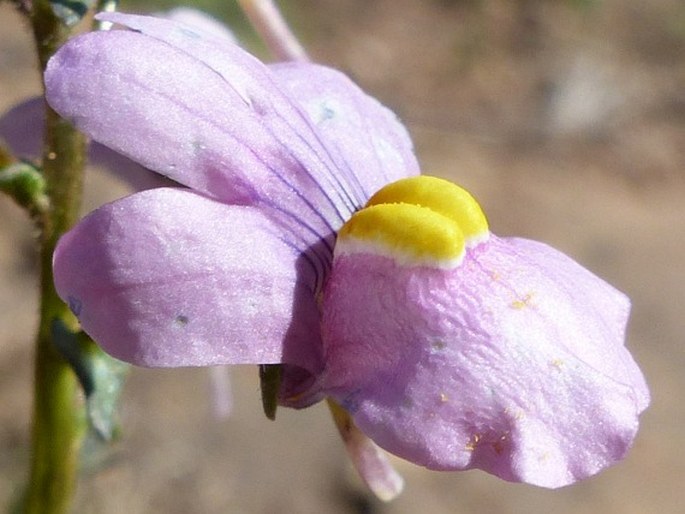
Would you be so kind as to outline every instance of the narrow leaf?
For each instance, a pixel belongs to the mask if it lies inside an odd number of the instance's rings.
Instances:
[[[70,331],[61,320],[54,320],[53,325],[53,339],[58,349],[73,368],[83,388],[86,398],[88,418],[90,424],[100,438],[106,441],[112,440],[116,435],[118,425],[116,417],[116,410],[126,376],[130,367],[129,365],[111,357],[105,353],[82,331],[75,333]]]
[[[271,420],[275,420],[276,413],[278,402],[278,397],[282,376],[282,372],[281,365],[275,364],[264,364],[259,366],[259,372],[263,407],[266,417]]]
[[[87,14],[89,9],[96,3],[95,0],[50,0],[50,2],[53,12],[62,22],[66,26],[70,27],[76,24]]]

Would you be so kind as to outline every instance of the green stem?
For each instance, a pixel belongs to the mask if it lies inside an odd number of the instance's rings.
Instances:
[[[76,483],[79,453],[86,426],[83,400],[80,396],[77,377],[53,344],[52,321],[58,318],[67,320],[71,314],[55,292],[52,273],[52,256],[57,240],[78,218],[81,196],[86,143],[84,137],[53,111],[46,107],[46,125],[43,167],[51,207],[40,220],[41,236],[40,268],[41,272],[40,287],[41,300],[40,321],[36,345],[31,471],[25,506],[25,513],[58,514],[69,512]],[[70,32],[54,15],[47,0],[34,0],[31,18],[41,69],[44,70],[48,60],[67,39]]]

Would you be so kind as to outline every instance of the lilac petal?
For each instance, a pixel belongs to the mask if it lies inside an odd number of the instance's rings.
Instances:
[[[184,26],[158,18],[108,14],[99,17],[142,32],[116,31],[90,33],[69,42],[51,60],[46,73],[47,99],[56,110],[93,138],[180,183],[228,203],[258,205],[280,212],[302,239],[301,248],[305,248],[322,238],[328,238],[330,247],[334,231],[367,199],[352,188],[350,177],[340,171],[297,102],[281,91],[268,68],[246,52],[220,38],[203,35]]]
[[[42,152],[45,112],[45,105],[43,99],[39,97],[34,97],[19,103],[0,117],[0,138],[5,140],[17,158],[29,160],[35,160],[40,158]],[[148,170],[120,154],[100,144],[94,142],[89,145],[89,162],[95,166],[99,166],[118,177],[137,191],[154,188],[175,185],[172,181]]]
[[[151,171],[125,156],[105,146],[94,141],[90,143],[88,150],[90,164],[100,167],[119,179],[129,186],[134,191],[143,191],[149,189],[164,187],[182,187],[181,185],[168,178]]]
[[[239,44],[233,32],[220,21],[206,13],[197,9],[181,6],[163,12],[157,13],[156,16],[187,25],[203,32],[218,38],[222,38],[233,44]]]
[[[41,97],[34,97],[17,104],[0,116],[0,136],[7,144],[17,158],[28,160],[34,160],[41,156],[43,140],[44,118],[45,105]]]
[[[413,149],[413,144],[405,128],[394,113],[366,94],[345,75],[335,70],[314,64],[302,63],[281,63],[269,66],[278,81],[303,107],[329,149],[341,164],[358,182],[357,186],[366,198],[370,197],[384,185],[406,177],[419,174],[420,170]]]
[[[85,331],[114,357],[139,365],[172,367],[248,363],[290,363],[313,371],[317,371],[319,316],[312,291],[313,278],[302,271],[298,253],[273,223],[252,207],[226,205],[186,190],[161,188],[139,193],[97,209],[60,240],[54,256],[55,288],[78,317]]]
[[[626,297],[567,257],[542,244],[518,239],[492,238],[468,252],[463,264],[452,270],[398,267],[390,258],[365,254],[342,255],[336,259],[324,299],[322,328],[327,365],[319,385],[350,411],[359,428],[386,450],[433,469],[483,469],[502,478],[556,488],[591,475],[622,458],[634,439],[638,426],[638,415],[650,402],[645,380],[623,344],[629,304]]]
[[[333,401],[329,399],[328,404],[337,427],[346,447],[349,456],[355,468],[364,482],[375,495],[383,501],[391,501],[401,493],[404,487],[404,480],[389,462],[385,453],[379,448],[364,434],[357,428],[348,413]]]

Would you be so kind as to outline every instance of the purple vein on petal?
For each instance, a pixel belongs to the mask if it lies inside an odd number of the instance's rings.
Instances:
[[[254,156],[255,160],[259,162],[293,194],[317,217],[323,222],[325,226],[331,233],[335,232],[335,229],[330,222],[294,184],[287,180],[285,176],[274,169],[272,165],[262,158],[257,150],[246,145],[245,149]],[[241,144],[237,137],[222,130],[222,126],[209,118],[192,109],[192,106],[185,105],[178,102],[170,95],[162,94],[139,81],[131,81],[143,90],[156,94],[161,97],[178,106],[195,117],[216,128],[223,133],[234,142]],[[291,219],[314,235],[324,239],[326,235],[321,233],[303,221],[304,218],[279,206],[278,210],[284,214],[287,214]],[[344,221],[345,217],[331,200],[331,205],[335,210],[340,220]],[[265,197],[260,197],[260,202],[275,208],[275,204],[267,201]],[[317,183],[315,184],[326,197],[330,199],[325,190]],[[299,163],[296,159],[294,164],[299,165]],[[268,128],[269,132],[273,134],[270,128]],[[295,158],[291,153],[291,158]]]
[[[82,39],[82,46],[72,45],[63,50],[61,55],[64,62],[53,61],[53,73],[48,75],[48,90],[52,86],[52,99],[65,115],[71,118],[105,142],[109,141],[115,148],[131,155],[137,155],[137,159],[148,165],[212,196],[237,203],[252,203],[274,193],[282,207],[290,212],[295,220],[304,217],[322,222],[317,229],[315,240],[332,233],[335,226],[342,223],[339,208],[330,196],[320,194],[321,185],[314,182],[312,176],[298,177],[320,193],[313,196],[321,204],[315,208],[310,197],[305,203],[299,187],[275,170],[274,166],[283,155],[279,154],[281,143],[274,145],[273,138],[269,140],[262,125],[249,118],[245,119],[256,124],[251,128],[257,131],[254,137],[238,147],[240,153],[235,156],[219,150],[213,160],[207,159],[207,155],[191,155],[187,149],[181,149],[177,156],[170,154],[164,159],[161,148],[157,148],[157,155],[146,159],[142,148],[131,147],[132,142],[126,139],[127,135],[120,133],[107,136],[106,125],[102,105],[97,107],[93,98],[95,91],[84,91],[92,96],[89,101],[101,112],[88,113],[87,108],[74,103],[71,99],[81,88],[76,77],[87,72],[86,66],[93,65],[92,60],[97,58],[97,51],[103,49],[103,40],[94,41],[93,39],[104,34],[88,34],[89,41]],[[172,91],[160,92],[153,91],[136,76],[145,73],[150,64],[141,64],[124,77],[133,95],[136,91],[149,96],[152,102],[173,106],[173,115],[182,119],[187,116],[197,122],[196,131],[211,130],[210,139],[239,142],[235,133],[227,132],[218,120],[199,115],[198,108],[174,99],[179,96]],[[242,193],[256,187],[255,177],[245,176],[240,166],[251,161],[260,165],[260,172],[273,177],[286,187],[268,188],[256,197],[238,197]],[[112,60],[125,51],[123,43],[131,41],[133,33],[110,33],[106,35],[108,41],[117,40],[116,46],[108,45],[109,56]],[[264,144],[271,145],[271,155],[263,156],[254,152]],[[199,175],[181,175],[174,170],[181,168],[173,160],[177,158],[181,159],[184,170]],[[178,127],[172,127],[168,133],[160,132],[162,138],[177,138]],[[132,116],[147,114],[134,104],[130,107]],[[226,168],[228,175],[215,168],[223,162],[231,163],[233,167]],[[214,94],[220,94],[220,88],[225,83],[217,81],[212,84]],[[305,216],[293,213],[289,206],[305,208]],[[116,101],[116,90],[110,90],[108,101]],[[223,117],[231,116],[231,112],[225,108],[231,103],[224,105]],[[162,43],[157,44],[169,47],[170,55],[177,54],[176,50]],[[166,77],[171,70],[163,70],[159,79]],[[334,207],[333,213],[324,207],[324,202]],[[136,42],[137,47],[144,46],[145,42],[140,38]],[[235,191],[231,186],[231,181],[236,181],[239,189]],[[296,171],[298,163],[285,161],[284,166],[295,164]],[[75,60],[83,56],[87,60],[80,63]],[[89,88],[97,87],[97,82],[91,82]],[[242,112],[240,116],[253,116],[248,112]],[[154,131],[165,129],[151,126]],[[144,134],[143,129],[138,129],[138,133]],[[74,67],[75,75],[69,65]],[[119,118],[125,115],[120,112]],[[298,176],[294,171],[293,178]],[[117,69],[110,72],[115,74]]]
[[[184,39],[185,46],[174,40],[175,33],[168,30],[175,26],[164,20],[118,14],[99,14],[99,18],[122,24],[165,44],[176,50],[193,58],[218,75],[249,105],[262,104],[261,99],[250,96],[239,90],[226,78],[226,71],[219,68],[208,55],[213,51],[225,52],[227,48],[225,41],[202,38]],[[282,120],[298,139],[305,142],[311,151],[311,140],[318,140],[315,129],[299,107],[284,93],[268,72],[268,68],[248,54],[241,51],[240,55],[233,51],[233,58],[242,60],[246,68],[255,73],[259,73],[259,79],[268,83],[270,97],[279,102],[278,106],[287,108],[288,120],[270,105],[272,113]],[[296,157],[291,145],[284,143],[269,124],[265,124],[268,132],[275,137],[275,141],[300,165],[300,169],[306,171],[306,176],[320,192],[334,210],[342,222],[355,210],[348,205],[349,212],[343,214],[336,203],[320,181],[323,177],[330,183],[334,168],[331,154],[322,146],[323,154],[327,156],[329,162],[325,161],[320,152],[315,152],[318,162],[325,172],[316,177],[308,167],[302,166],[303,160]],[[345,200],[343,193],[347,195],[346,187],[332,189],[341,200]],[[303,124],[300,128],[293,125],[295,118]],[[209,47],[210,53],[198,51],[203,47]],[[196,51],[192,52],[187,48],[190,43]],[[348,195],[347,200],[354,202]]]
[[[366,201],[367,197],[355,195],[350,192],[347,187],[339,178],[339,173],[333,172],[324,176],[332,186],[331,190],[337,192],[343,201],[346,201],[347,206],[351,213],[363,206]],[[323,166],[327,166],[318,152],[319,150],[313,146],[310,140],[312,136],[319,144],[321,148],[326,148],[325,143],[314,128],[309,138],[305,138],[286,118],[279,116],[283,122],[287,124],[300,141],[314,154],[315,154]],[[356,176],[347,165],[347,176],[357,180]],[[307,124],[311,124],[304,114],[299,112],[300,117],[304,119]],[[275,138],[276,135],[270,127],[267,129]],[[322,193],[327,194],[326,190],[320,186]],[[283,145],[286,149],[290,150],[287,145]],[[296,157],[290,152],[291,157]],[[329,153],[329,157],[332,158]]]

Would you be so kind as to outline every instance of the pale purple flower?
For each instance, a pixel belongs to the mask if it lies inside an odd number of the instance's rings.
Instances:
[[[336,71],[304,62],[266,66],[234,45],[172,22],[146,17],[109,15],[105,18],[135,30],[88,34],[70,41],[50,62],[46,75],[47,97],[52,107],[93,138],[188,188],[146,190],[95,210],[62,239],[54,255],[56,289],[77,315],[84,329],[113,356],[142,366],[199,366],[247,363],[285,365],[281,404],[301,408],[328,396],[344,407],[364,433],[388,451],[432,469],[453,470],[480,468],[508,480],[557,488],[591,475],[622,458],[636,436],[639,414],[650,400],[643,377],[624,345],[629,299],[567,257],[539,242],[493,236],[483,223],[459,236],[463,244],[452,253],[434,241],[456,241],[449,214],[415,188],[423,179],[407,179],[410,197],[392,196],[372,216],[364,206],[386,194],[386,185],[419,174],[410,139],[394,115]],[[483,216],[473,199],[464,199],[469,216]],[[402,218],[375,217],[387,205]],[[439,181],[427,192],[443,198]]]

